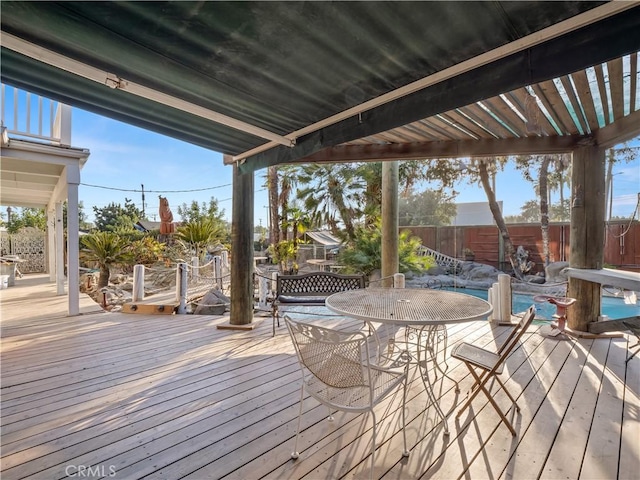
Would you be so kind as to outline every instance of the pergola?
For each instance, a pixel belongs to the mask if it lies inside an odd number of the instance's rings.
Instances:
[[[69,104],[218,151],[234,169],[231,324],[250,325],[253,314],[252,250],[254,171],[273,165],[301,162],[385,161],[383,180],[383,276],[397,266],[397,161],[407,159],[572,152],[574,206],[571,219],[571,267],[602,268],[604,226],[604,149],[640,134],[638,103],[638,53],[640,49],[640,3],[634,2],[26,2],[2,2],[2,82]],[[568,295],[579,298],[569,325],[581,330],[600,313],[600,293],[598,284],[571,278]]]

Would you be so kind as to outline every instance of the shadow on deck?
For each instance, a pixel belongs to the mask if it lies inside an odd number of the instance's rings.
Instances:
[[[66,297],[55,296],[55,285],[26,276],[9,289],[0,291],[2,322],[2,479],[79,477],[79,469],[85,468],[83,477],[142,478],[311,478],[368,478],[371,419],[338,413],[335,423],[326,422],[326,409],[305,396],[299,460],[290,460],[299,404],[300,371],[284,326],[272,338],[270,317],[251,331],[218,330],[215,326],[229,321],[227,316],[131,315],[101,312],[82,298],[82,316],[66,317]],[[448,416],[451,434],[447,439],[418,377],[411,382],[408,401],[407,432],[411,456],[404,460],[401,455],[399,398],[392,398],[377,409],[381,422],[375,477],[388,479],[451,478],[546,478],[621,479],[636,478],[640,469],[640,357],[625,364],[629,338],[559,341],[536,334],[540,324],[533,324],[507,363],[509,389],[517,395],[521,411],[515,418],[516,437],[511,436],[492,408],[481,397],[455,422],[455,411],[471,381],[463,365],[449,358],[449,374],[461,383],[463,394],[455,394],[452,381],[440,378],[435,389]],[[498,345],[508,329],[481,321],[449,327],[450,346],[462,340],[485,346]],[[359,329],[362,322],[342,320],[340,324]],[[495,401],[504,406],[509,400],[498,394]]]

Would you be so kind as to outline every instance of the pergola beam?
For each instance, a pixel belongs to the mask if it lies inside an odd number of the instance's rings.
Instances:
[[[394,128],[474,103],[480,100],[557,77],[569,71],[577,71],[613,58],[636,51],[640,37],[640,31],[637,27],[640,16],[640,9],[633,8],[617,15],[526,49],[429,86],[393,101],[371,109],[357,116],[347,118],[297,139],[296,145],[291,148],[279,146],[246,158],[239,166],[241,172],[253,171],[270,166],[287,163],[310,157],[324,148],[335,146],[390,130]]]
[[[618,119],[613,123],[594,132],[596,142],[599,147],[607,149],[634,138],[640,134],[640,110]]]
[[[395,144],[343,145],[324,149],[314,154],[299,160],[293,163],[330,163],[368,161],[413,160],[437,158],[479,157],[490,156],[525,155],[559,154],[570,152],[588,137],[577,136],[547,137],[536,137],[448,141],[426,142],[406,144]]]

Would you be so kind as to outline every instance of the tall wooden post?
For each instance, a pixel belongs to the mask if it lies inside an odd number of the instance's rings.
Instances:
[[[68,312],[69,316],[80,315],[79,302],[79,225],[78,206],[79,200],[78,187],[80,183],[80,169],[78,164],[74,164],[65,166],[67,177],[67,280],[68,302]]]
[[[247,325],[252,323],[254,302],[253,269],[253,241],[254,219],[254,176],[253,172],[241,175],[236,164],[233,168],[232,219],[231,258],[231,288],[230,325]]]
[[[382,217],[381,273],[382,281],[380,286],[387,287],[393,287],[393,278],[386,278],[398,273],[399,265],[398,253],[399,241],[399,234],[398,230],[399,216],[399,200],[398,195],[399,173],[399,165],[398,161],[390,161],[382,163],[382,207],[381,211]]]
[[[604,257],[605,219],[605,155],[603,149],[592,145],[580,147],[572,153],[572,196],[570,238],[570,267],[585,269],[599,269],[603,267]],[[576,303],[568,309],[567,315],[569,328],[580,331],[587,331],[589,322],[597,321],[601,307],[601,284],[570,278],[568,292],[568,296],[577,299]]]

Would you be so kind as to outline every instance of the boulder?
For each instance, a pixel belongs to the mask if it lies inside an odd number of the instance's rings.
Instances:
[[[568,281],[568,276],[566,273],[565,269],[569,267],[569,262],[564,261],[562,262],[554,262],[549,264],[545,269],[545,275],[547,283],[560,283]]]
[[[528,283],[535,284],[543,284],[545,283],[545,279],[543,276],[537,275],[526,275],[524,280]]]
[[[426,273],[427,274],[432,276],[443,275],[448,273],[447,269],[445,267],[438,265],[434,265],[427,270]]]
[[[502,272],[498,270],[492,266],[483,264],[476,263],[472,263],[472,267],[465,271],[463,269],[463,275],[467,280],[486,281],[490,283],[497,281],[498,277]]]
[[[200,315],[223,315],[225,312],[228,304],[230,303],[230,299],[217,289],[212,289],[203,296],[198,303],[193,314]]]

